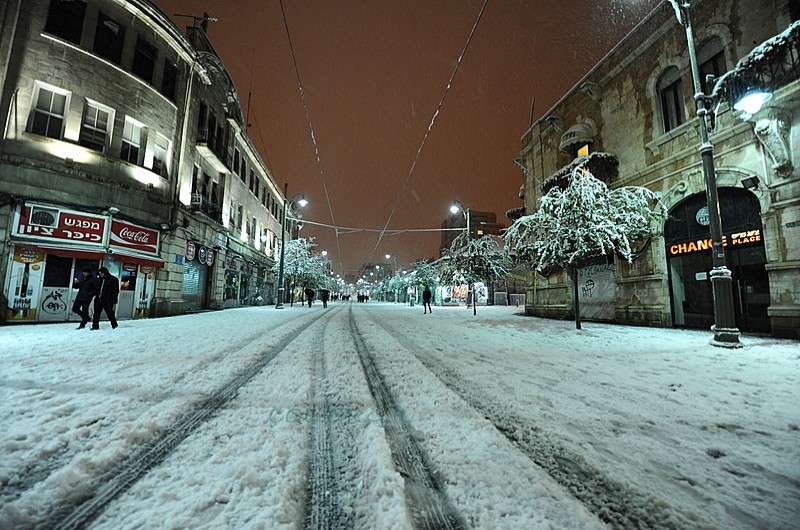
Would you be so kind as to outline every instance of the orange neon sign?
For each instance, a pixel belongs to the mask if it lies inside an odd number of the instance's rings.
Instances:
[[[668,246],[668,252],[670,256],[674,256],[688,254],[712,249],[712,238],[705,238],[692,241],[672,244]],[[729,234],[731,236],[722,236],[722,245],[727,247],[729,240],[732,246],[739,246],[757,243],[762,241],[761,229],[756,229]]]

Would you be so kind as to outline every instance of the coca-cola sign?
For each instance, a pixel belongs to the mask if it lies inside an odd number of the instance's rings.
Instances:
[[[159,231],[115,219],[112,221],[111,230],[110,247],[115,248],[133,250],[158,255],[158,249]]]

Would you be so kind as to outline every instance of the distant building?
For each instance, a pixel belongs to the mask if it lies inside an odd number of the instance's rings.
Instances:
[[[154,4],[146,0],[6,0],[0,10],[0,113],[5,127],[0,142],[0,236],[5,243],[0,250],[0,277],[3,282],[0,317],[4,322],[61,321],[77,318],[69,313],[75,293],[71,283],[84,266],[105,266],[121,279],[122,289],[117,315],[126,319],[272,302],[274,289],[271,269],[276,242],[280,241],[283,193],[248,137],[240,102],[230,76],[206,36],[208,17],[189,18],[186,36]]]
[[[525,173],[524,198],[527,213],[535,212],[540,197],[567,175],[578,161],[587,161],[593,173],[613,188],[631,185],[645,186],[658,193],[671,213],[656,237],[641,243],[632,265],[612,255],[599,257],[580,271],[581,310],[584,318],[645,325],[708,328],[714,323],[706,189],[699,151],[701,143],[685,32],[669,3],[664,2],[522,135],[521,165]],[[800,121],[800,4],[789,0],[708,0],[691,3],[697,54],[703,84],[709,74],[718,78],[731,71],[725,82],[728,95],[757,87],[770,89],[773,98],[756,115],[742,115],[723,100],[716,114],[716,127],[711,135],[728,268],[732,270],[734,303],[738,328],[743,331],[769,332],[776,336],[800,338]],[[570,283],[563,271],[552,270],[529,274],[526,310],[531,315],[565,318],[573,313]],[[751,55],[755,44],[770,42]]]
[[[470,224],[470,231],[471,237],[476,239],[488,235],[500,235],[505,226],[498,223],[496,214],[492,212],[485,212],[469,210]],[[461,212],[449,216],[443,221],[441,226],[442,230],[441,234],[440,257],[446,254],[449,249],[453,241],[460,233],[458,229],[464,230],[466,226],[466,216]]]

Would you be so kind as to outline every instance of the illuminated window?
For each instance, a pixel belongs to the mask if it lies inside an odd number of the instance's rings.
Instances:
[[[52,87],[37,83],[35,88],[33,100],[35,102],[31,112],[31,116],[28,130],[32,133],[56,139],[62,139],[63,134],[66,110],[69,105],[70,93]]]
[[[114,111],[110,108],[90,100],[87,100],[84,110],[79,139],[79,144],[85,147],[104,153],[108,145],[110,134],[111,134],[110,127],[113,122]]]
[[[590,153],[590,148],[589,144],[584,144],[578,148],[577,151],[577,156],[579,157],[588,156]]]
[[[128,162],[135,164],[140,164],[140,157],[144,126],[135,120],[126,116],[125,125],[124,125],[120,158]]]
[[[170,144],[168,140],[163,135],[156,133],[156,137],[153,146],[153,154],[152,171],[162,176],[168,176],[168,171]]]

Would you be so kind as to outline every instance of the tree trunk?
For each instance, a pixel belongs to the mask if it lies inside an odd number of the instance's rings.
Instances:
[[[573,302],[575,315],[575,319],[576,329],[581,330],[580,309],[578,291],[578,278],[577,267],[569,267],[570,275],[572,279],[573,287]]]

